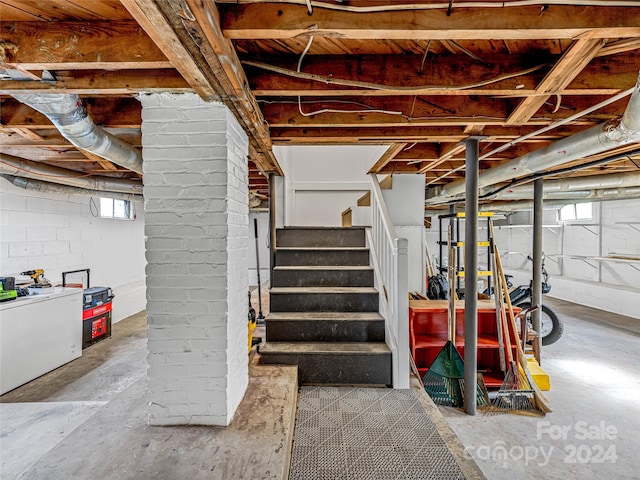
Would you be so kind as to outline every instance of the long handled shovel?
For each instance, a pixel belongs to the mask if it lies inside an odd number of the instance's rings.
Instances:
[[[259,309],[257,319],[258,323],[264,323],[265,318],[262,311],[261,283],[260,267],[259,254],[258,231],[258,222],[256,218],[254,218],[255,247],[256,253],[256,268],[257,272],[258,294],[258,301]]]

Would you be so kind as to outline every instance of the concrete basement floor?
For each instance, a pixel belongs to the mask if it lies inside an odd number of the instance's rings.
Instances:
[[[1,480],[52,479],[259,479],[286,478],[296,396],[296,379],[293,367],[252,366],[250,387],[231,426],[225,429],[209,427],[152,427],[147,425],[145,315],[141,313],[115,325],[113,337],[84,350],[82,358],[0,397],[0,476]],[[565,336],[556,344],[543,349],[543,367],[551,376],[552,390],[547,393],[555,411],[544,418],[512,415],[468,416],[454,408],[436,407],[427,399],[425,409],[441,412],[460,440],[451,435],[451,443],[466,447],[470,459],[475,459],[487,479],[640,479],[640,374],[636,364],[640,342],[640,321],[560,301],[546,299],[566,320]],[[264,315],[268,313],[266,286],[262,291]],[[256,291],[252,305],[258,310]],[[258,327],[256,334],[262,334],[264,327]],[[586,431],[591,438],[581,438]]]
[[[250,365],[250,380],[247,392],[229,427],[152,427],[147,422],[148,407],[146,369],[146,316],[143,311],[114,325],[113,336],[85,349],[82,357],[0,397],[0,476],[1,480],[144,479],[172,480],[177,479],[281,479],[287,476],[297,393],[297,372],[295,367]]]
[[[501,414],[492,416],[479,414],[473,418],[453,408],[438,407],[488,479],[560,479],[601,480],[605,478],[619,480],[640,478],[640,357],[640,320],[613,314],[563,301],[544,297],[546,302],[565,320],[564,336],[556,343],[542,349],[542,366],[551,377],[551,390],[545,393],[551,402],[554,411],[543,418]]]

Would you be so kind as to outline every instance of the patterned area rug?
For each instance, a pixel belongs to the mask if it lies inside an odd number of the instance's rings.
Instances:
[[[330,387],[302,387],[300,391],[290,473],[290,480],[366,480],[438,479],[463,480],[465,477],[435,426],[412,391],[377,388]]]

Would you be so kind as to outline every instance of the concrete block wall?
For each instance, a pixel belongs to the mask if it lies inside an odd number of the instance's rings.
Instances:
[[[45,276],[54,284],[62,283],[62,272],[86,268],[91,268],[91,286],[107,286],[113,288],[115,295],[112,322],[117,322],[145,308],[144,214],[142,201],[134,202],[136,214],[135,221],[99,217],[99,192],[94,197],[56,193],[41,193],[17,187],[0,178],[0,275],[13,275],[28,270],[39,268],[45,269]]]
[[[549,296],[640,319],[640,313],[636,307],[640,300],[640,263],[607,261],[593,259],[616,254],[633,257],[640,257],[640,236],[635,228],[640,227],[640,200],[626,200],[594,203],[592,219],[560,223],[555,209],[545,210],[543,218],[543,250],[547,256],[546,265],[552,287]],[[497,229],[496,234],[498,245],[506,245],[508,250],[515,253],[508,256],[505,262],[505,269],[515,275],[514,280],[518,284],[527,284],[531,277],[531,265],[523,254],[530,253],[532,248],[531,227],[523,225],[530,225],[531,219],[530,212],[521,212],[518,217],[511,217],[512,222],[522,224],[521,228]]]
[[[557,209],[544,210],[543,219],[543,250],[546,255],[546,268],[550,276],[551,291],[549,296],[640,319],[640,313],[637,308],[640,298],[640,263],[604,260],[597,260],[592,257],[605,257],[615,254],[632,257],[640,257],[640,200],[625,200],[594,203],[592,220],[580,220],[572,222],[559,222]],[[513,283],[517,285],[527,285],[532,277],[531,264],[525,257],[532,252],[532,212],[525,211],[511,214],[508,221],[496,221],[495,237],[507,273],[514,275]],[[438,221],[434,216],[432,228],[427,229],[427,237],[432,255],[438,256]],[[485,230],[478,233],[484,238]]]
[[[140,97],[142,102],[146,223],[147,289],[149,387],[151,399],[150,422],[156,425],[185,424],[228,425],[248,385],[247,328],[247,246],[248,232],[247,137],[224,104],[203,102],[197,95],[153,94]]]

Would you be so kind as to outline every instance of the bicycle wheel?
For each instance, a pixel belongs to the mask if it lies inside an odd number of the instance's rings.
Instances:
[[[543,304],[540,321],[541,321],[541,342],[543,346],[551,345],[560,339],[564,330],[564,325],[556,313],[549,307]],[[530,302],[524,302],[516,305],[524,310],[528,309],[531,305]]]

